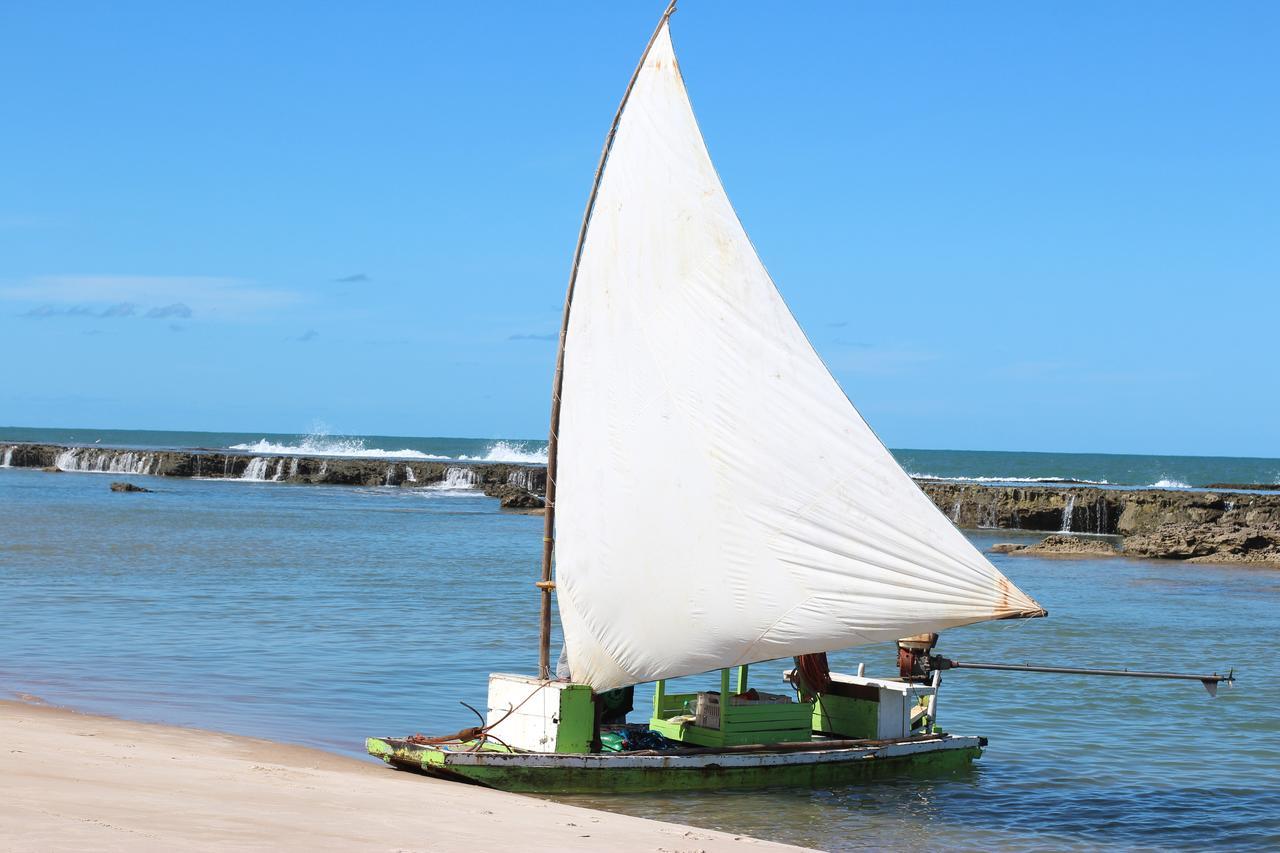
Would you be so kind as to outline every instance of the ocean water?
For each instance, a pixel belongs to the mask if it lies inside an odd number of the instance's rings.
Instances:
[[[915,476],[976,482],[1008,483],[1064,481],[1117,486],[1156,486],[1164,488],[1204,487],[1212,483],[1280,485],[1280,458],[1170,456],[996,451],[897,449],[892,451],[901,465]],[[321,428],[308,434],[234,433],[8,427],[0,426],[0,443],[32,442],[154,449],[227,449],[260,454],[358,456],[362,457],[537,463],[546,462],[546,441],[540,440],[354,435],[338,435]]]
[[[333,487],[129,476],[154,494],[111,494],[108,475],[5,469],[0,481],[0,694],[27,694],[79,709],[286,740],[359,756],[366,734],[449,733],[475,721],[460,701],[483,707],[488,672],[535,669],[541,517],[501,512],[492,501],[467,490]],[[1211,700],[1198,684],[969,671],[947,673],[939,702],[939,721],[950,731],[988,735],[991,747],[972,770],[953,775],[804,790],[576,798],[582,804],[830,849],[1063,849],[1274,848],[1280,845],[1280,668],[1268,644],[1280,628],[1280,571],[1135,560],[1051,560],[995,555],[1003,571],[1050,609],[1050,619],[971,626],[946,633],[939,652],[960,659],[1202,671],[1236,669],[1239,684]],[[845,672],[864,660],[871,674],[893,674],[893,648],[878,645],[831,656]],[[754,667],[753,683],[764,684],[784,668],[781,662]],[[979,547],[1019,534],[973,535]]]
[[[962,481],[1001,483],[1070,482],[1102,485],[1182,489],[1218,483],[1265,485],[1280,485],[1280,459],[1262,458],[987,451],[916,450],[893,450],[894,455],[901,465],[915,476]]]

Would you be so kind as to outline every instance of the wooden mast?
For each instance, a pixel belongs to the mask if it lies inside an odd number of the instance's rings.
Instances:
[[[553,384],[549,433],[543,543],[540,580],[535,584],[541,592],[539,663],[539,678],[550,679],[551,596],[555,586],[552,576],[554,544],[556,481],[558,462],[558,440],[566,340],[575,286],[587,232],[605,168],[627,102],[654,42],[669,18],[675,11],[677,0],[671,0],[662,15],[630,79],[606,137],[584,214],[575,250],[563,311]]]

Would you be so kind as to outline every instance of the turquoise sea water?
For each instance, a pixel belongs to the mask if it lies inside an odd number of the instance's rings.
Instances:
[[[365,734],[448,733],[475,721],[459,700],[482,706],[489,671],[531,672],[536,662],[537,574],[542,518],[504,513],[475,493],[403,488],[354,488],[134,477],[154,494],[111,494],[108,475],[6,469],[0,480],[0,694],[26,693],[80,709],[293,741],[358,756]],[[976,672],[949,672],[940,698],[939,719],[951,731],[988,735],[991,746],[972,771],[950,776],[809,790],[578,798],[584,804],[826,848],[1275,848],[1280,842],[1280,672],[1269,645],[1280,626],[1280,571],[1135,560],[1046,560],[996,555],[1000,568],[1052,611],[1049,619],[981,625],[947,632],[939,651],[954,658],[1200,671],[1236,667],[1239,684],[1212,701],[1198,684]],[[864,659],[871,674],[893,674],[893,649],[880,645],[833,655],[833,664],[847,672]],[[755,668],[757,685],[782,670],[780,663]],[[1017,534],[973,535],[980,547]]]
[[[913,475],[949,479],[999,482],[1070,481],[1121,486],[1201,487],[1213,483],[1280,485],[1280,458],[1169,456],[997,451],[896,449],[892,451],[904,468]],[[301,453],[385,457],[486,460],[531,463],[546,462],[546,443],[542,440],[457,438],[370,435],[358,436],[335,435],[322,431],[304,435],[265,433],[234,433],[8,427],[0,426],[0,446],[7,442],[39,442],[65,444],[99,444],[110,447],[235,449],[246,452],[289,454]]]

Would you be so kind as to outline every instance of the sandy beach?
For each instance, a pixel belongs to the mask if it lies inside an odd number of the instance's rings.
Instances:
[[[667,851],[790,850],[800,849],[738,836],[562,805],[533,798],[433,780],[313,749],[217,733],[93,716],[41,705],[0,701],[0,845],[9,850],[307,849],[312,850],[576,850]]]

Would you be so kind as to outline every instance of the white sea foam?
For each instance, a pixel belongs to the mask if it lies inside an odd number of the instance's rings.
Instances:
[[[984,484],[989,483],[1014,483],[1113,486],[1108,480],[1094,480],[1075,478],[1049,477],[985,476],[937,476],[932,474],[909,472],[909,476],[916,479],[931,481]],[[1193,488],[1190,484],[1173,478],[1164,478],[1146,485],[1145,488],[1176,489],[1188,489]]]
[[[326,456],[356,458],[429,460],[452,460],[475,462],[541,464],[547,463],[547,449],[518,441],[498,440],[488,445],[482,454],[449,456],[429,453],[409,448],[394,450],[367,446],[364,438],[332,436],[326,432],[319,430],[294,442],[273,441],[263,438],[256,442],[230,445],[229,450],[260,454],[292,456]]]
[[[267,458],[263,457],[256,457],[251,459],[242,473],[239,479],[247,481],[265,481],[269,462]]]
[[[476,488],[459,488],[455,489],[443,488],[436,483],[422,488],[396,490],[393,494],[404,494],[411,497],[435,499],[444,498],[457,498],[474,497],[482,494]]]
[[[513,442],[504,440],[495,442],[487,448],[485,455],[481,456],[473,456],[461,455],[457,459],[468,461],[501,462],[510,463],[546,464],[548,460],[546,448],[530,448],[525,442]]]
[[[367,448],[362,439],[339,438],[330,438],[322,436],[308,436],[296,444],[283,444],[262,439],[257,442],[231,445],[229,449],[254,453],[264,453],[286,455],[300,455],[369,458],[398,458],[428,460],[444,460],[450,457],[425,453],[411,449],[389,450],[378,448]]]
[[[161,462],[158,454],[140,451],[101,450],[91,447],[74,447],[63,450],[55,459],[55,467],[63,471],[98,473],[122,473],[144,475],[155,474]]]
[[[442,480],[427,485],[424,489],[434,491],[444,491],[453,492],[474,490],[478,484],[477,474],[469,468],[449,467],[445,472]]]
[[[1052,483],[1094,485],[1112,485],[1106,480],[1092,480],[1076,478],[1048,477],[984,476],[938,476],[930,474],[908,472],[911,478],[934,481],[973,483]]]
[[[1192,487],[1189,484],[1175,479],[1167,478],[1163,478],[1149,485],[1151,488],[1174,489],[1187,489]]]
[[[507,483],[527,490],[534,491],[536,487],[535,482],[534,469],[526,468],[522,468],[510,472],[507,479]]]

